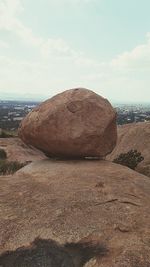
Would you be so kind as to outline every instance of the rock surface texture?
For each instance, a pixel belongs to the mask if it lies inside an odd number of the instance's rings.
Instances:
[[[106,257],[89,262],[86,266],[91,267],[150,267],[150,179],[147,177],[120,165],[105,161],[89,160],[60,161],[52,160],[42,160],[30,164],[18,172],[13,176],[4,177],[0,177],[0,253],[8,250],[12,250],[32,242],[37,236],[48,239],[52,239],[62,244],[66,242],[76,242],[80,240],[84,240],[104,242],[107,246],[109,251]]]
[[[116,158],[122,153],[125,153],[131,150],[131,149],[136,150],[141,153],[144,158],[144,160],[137,166],[136,170],[141,173],[150,177],[150,122],[144,122],[140,123],[136,123],[128,124],[121,126],[118,127],[118,137],[117,144],[115,148],[111,154],[107,156],[107,159],[112,161]]]
[[[30,147],[25,144],[18,138],[0,138],[0,148],[5,150],[5,151],[7,154],[7,160],[12,161],[17,161],[23,163],[29,161],[35,161],[46,158],[44,154],[40,151],[32,147]]]
[[[86,89],[78,88],[74,89],[68,90],[46,101],[37,107],[30,113],[26,117],[22,122],[19,132],[20,137],[24,142],[33,146],[39,149],[49,156],[64,157],[103,157],[110,153],[116,145],[117,136],[116,121],[116,113],[108,101],[95,93]]]

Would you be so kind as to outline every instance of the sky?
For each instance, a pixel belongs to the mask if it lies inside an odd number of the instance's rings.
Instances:
[[[150,102],[150,0],[44,0],[0,0],[0,99],[45,99],[50,97],[67,89],[81,87],[90,89],[112,101],[121,102]]]

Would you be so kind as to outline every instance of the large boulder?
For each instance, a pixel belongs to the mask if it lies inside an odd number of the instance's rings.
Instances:
[[[77,89],[68,90],[48,100],[41,104],[25,117],[19,130],[19,134],[23,141],[39,149],[49,156],[64,157],[102,157],[110,153],[116,145],[117,136],[116,123],[116,113],[109,102],[102,97],[91,91],[86,89],[79,88]]]
[[[139,123],[135,123],[127,124],[122,126],[118,126],[118,137],[117,144],[115,148],[110,155],[107,156],[107,159],[112,161],[116,158],[122,153],[126,153],[132,149],[139,151],[144,158],[144,160],[140,163],[139,163],[136,169],[138,171],[141,173],[150,177],[150,122],[143,122]]]
[[[86,160],[62,161],[48,159],[32,163],[21,170],[13,176],[3,177],[0,178],[0,251],[12,250],[32,242],[37,236],[48,239],[52,239],[60,243],[71,242],[75,242],[81,240],[94,240],[105,243],[109,250],[107,256],[103,258],[95,264],[94,260],[85,266],[96,267],[150,267],[150,179],[147,177],[125,167],[105,161],[91,160]]]

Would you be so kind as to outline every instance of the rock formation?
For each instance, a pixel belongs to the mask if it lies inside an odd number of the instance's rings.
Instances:
[[[149,176],[150,178],[150,122],[145,122],[141,123],[137,123],[127,124],[122,126],[118,126],[118,137],[117,144],[115,148],[110,155],[107,156],[107,159],[112,161],[120,155],[121,153],[125,153],[131,150],[132,149],[136,149],[139,153],[140,151],[143,157],[144,157],[144,161],[143,161],[137,166],[136,170],[143,174]]]
[[[85,267],[150,267],[150,179],[126,167],[108,161],[84,159],[73,160],[53,159],[36,161],[23,168],[14,175],[0,178],[0,253],[17,249],[22,246],[26,246],[38,237],[55,241],[61,245],[67,242],[83,242],[106,244],[108,251],[107,255],[101,258],[99,253],[94,261],[90,261]],[[111,152],[115,145],[117,136],[116,131],[116,114],[108,101],[89,90],[83,89],[73,89],[60,94],[45,102],[31,112],[23,121],[19,133],[23,141],[41,150],[49,156],[62,157],[102,157]],[[142,131],[133,130],[128,127],[128,139],[123,136],[119,139],[123,144],[127,151],[135,148],[146,157],[146,153],[134,144],[132,137],[141,141]],[[74,266],[84,266],[76,262]],[[38,261],[36,255],[34,264]],[[47,265],[38,263],[43,267]]]
[[[68,90],[46,101],[37,107],[30,113],[26,117],[22,122],[19,132],[20,137],[24,142],[33,146],[41,150],[47,155],[51,157],[71,157],[75,158],[92,157],[103,157],[110,153],[116,145],[117,136],[116,123],[116,114],[110,103],[105,99],[90,90],[80,88],[76,89]]]
[[[94,267],[150,267],[150,179],[147,177],[120,165],[105,161],[99,160],[79,160],[69,161],[44,160],[32,163],[16,173],[13,177],[9,176],[0,178],[0,197],[1,201],[0,212],[0,253],[9,250],[14,250],[19,247],[26,245],[33,241],[37,236],[47,239],[52,239],[62,244],[66,242],[75,242],[86,239],[90,241],[95,240],[106,244],[109,251],[106,257],[98,259],[95,265],[95,260],[90,262],[87,266]]]
[[[7,152],[7,157],[8,161],[17,161],[22,163],[26,162],[35,161],[46,158],[44,154],[40,151],[32,147],[30,147],[25,144],[18,138],[0,138],[0,148],[5,150],[6,154]]]

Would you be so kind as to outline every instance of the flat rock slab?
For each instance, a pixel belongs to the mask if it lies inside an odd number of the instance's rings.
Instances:
[[[89,160],[60,161],[50,160],[42,160],[30,164],[22,169],[12,176],[6,176],[0,177],[0,252],[14,249],[27,244],[32,241],[38,236],[45,238],[50,238],[62,243],[69,241],[77,241],[86,238],[93,240],[96,239],[105,242],[109,249],[108,256],[97,262],[91,262],[86,266],[113,267],[150,267],[150,179],[127,168],[107,161]]]
[[[41,104],[28,114],[22,122],[19,131],[20,136],[25,143],[32,145],[45,153],[49,157],[70,157],[74,158],[93,157],[103,157],[110,153],[116,145],[117,138],[116,115],[115,111],[107,100],[93,92],[89,90],[81,88],[68,90],[46,101]]]

